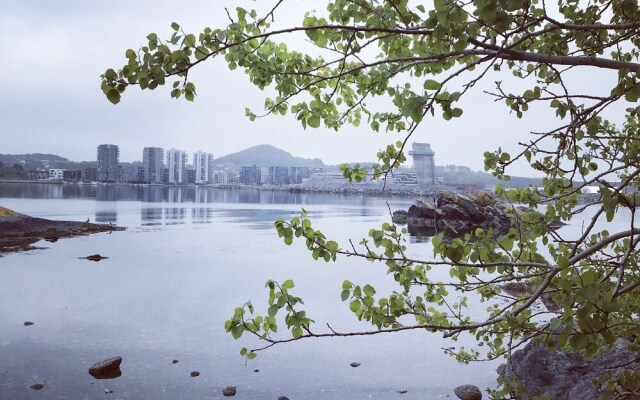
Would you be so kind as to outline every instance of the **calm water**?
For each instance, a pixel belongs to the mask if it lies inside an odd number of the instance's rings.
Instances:
[[[258,345],[252,338],[232,339],[222,328],[235,307],[249,300],[264,314],[267,295],[264,285],[267,279],[295,280],[294,294],[303,295],[309,316],[316,320],[319,333],[328,321],[338,331],[371,330],[370,326],[358,322],[340,298],[342,280],[373,284],[381,295],[395,289],[383,266],[347,258],[328,264],[312,259],[301,242],[287,248],[277,236],[272,223],[278,217],[289,218],[305,208],[328,237],[343,241],[365,237],[369,228],[389,220],[389,209],[406,208],[411,201],[344,196],[194,189],[12,184],[0,184],[0,205],[40,218],[109,222],[127,227],[127,231],[40,243],[45,249],[0,256],[0,399],[222,399],[221,389],[230,384],[238,387],[237,399],[274,399],[285,395],[293,399],[421,399],[454,397],[452,388],[468,382],[483,387],[494,385],[497,362],[460,365],[440,350],[453,344],[432,333],[414,332],[347,339],[311,339],[271,348],[246,365],[238,353],[241,347]],[[96,361],[117,355],[123,356],[122,376],[112,380],[95,380],[86,371]],[[428,257],[432,253],[429,243],[409,243],[409,255]],[[97,263],[78,259],[96,252],[110,258]],[[46,388],[36,392],[28,386],[43,382]],[[356,369],[349,366],[354,360],[363,364]],[[200,377],[190,378],[190,371],[200,371]],[[24,321],[34,321],[34,326],[23,326]]]

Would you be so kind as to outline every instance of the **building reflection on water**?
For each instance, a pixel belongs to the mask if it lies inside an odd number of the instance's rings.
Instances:
[[[95,222],[100,223],[110,223],[115,224],[117,221],[117,211],[113,210],[110,210],[106,211],[96,211],[95,216]]]
[[[105,207],[111,202],[130,201],[147,203],[150,207],[142,207],[141,218],[142,225],[149,226],[153,225],[202,224],[213,223],[216,218],[224,218],[251,225],[257,229],[272,229],[274,219],[296,215],[304,206],[308,209],[315,204],[324,205],[328,204],[339,205],[332,210],[346,215],[375,216],[379,209],[380,202],[385,202],[389,199],[360,195],[351,195],[335,193],[303,193],[292,191],[273,191],[249,189],[240,189],[228,190],[211,187],[191,186],[120,185],[112,184],[54,184],[32,183],[3,183],[0,187],[0,197],[50,199],[94,199],[98,202],[103,202]],[[99,223],[118,223],[118,215],[116,210],[111,208],[95,212],[94,220]],[[293,213],[279,209],[270,210],[251,205],[297,205],[297,211]],[[229,208],[217,206],[217,204],[243,204],[247,206]],[[315,210],[316,216],[323,213]]]
[[[23,198],[54,199],[78,199],[93,198],[98,201],[137,201],[153,203],[167,202],[172,203],[241,203],[264,204],[332,204],[338,203],[367,205],[374,198],[367,196],[363,196],[334,193],[303,193],[287,191],[272,191],[248,189],[240,189],[228,190],[211,187],[187,186],[121,185],[111,184],[54,184],[32,183],[3,183],[0,187],[0,193],[2,197]]]

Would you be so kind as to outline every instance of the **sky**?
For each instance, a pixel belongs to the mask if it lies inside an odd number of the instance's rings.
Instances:
[[[130,87],[116,107],[108,102],[100,89],[100,75],[108,68],[118,68],[126,62],[124,55],[128,48],[138,49],[146,41],[145,36],[152,31],[166,38],[172,33],[170,24],[175,21],[188,31],[197,33],[205,27],[224,27],[228,22],[224,8],[234,9],[238,5],[267,9],[276,1],[203,0],[179,1],[122,0],[104,1],[70,0],[62,1],[32,0],[16,1],[0,0],[0,51],[3,71],[0,75],[0,154],[52,153],[77,161],[95,161],[97,145],[106,143],[120,146],[120,160],[126,162],[141,160],[143,147],[154,146],[184,150],[190,154],[196,151],[207,151],[219,157],[259,144],[270,144],[301,157],[322,159],[327,164],[362,161],[375,161],[378,150],[402,138],[399,134],[372,132],[364,123],[358,128],[346,127],[339,132],[323,128],[304,130],[293,115],[263,118],[252,122],[244,115],[245,106],[260,111],[266,94],[251,84],[241,70],[229,71],[220,59],[206,63],[189,74],[197,87],[198,94],[194,103],[169,98],[170,86],[147,92]],[[515,153],[518,141],[528,140],[530,131],[545,129],[547,111],[534,109],[521,120],[516,119],[503,104],[496,103],[481,91],[492,89],[493,81],[504,78],[490,76],[463,100],[464,117],[447,123],[438,118],[425,120],[410,141],[431,143],[437,165],[456,164],[483,171],[483,152],[499,147]],[[324,9],[326,3],[319,0],[288,0],[276,15],[276,21],[283,26],[300,25],[305,9]],[[516,165],[512,175],[532,176],[531,170]],[[300,38],[291,38],[290,47],[307,46]]]

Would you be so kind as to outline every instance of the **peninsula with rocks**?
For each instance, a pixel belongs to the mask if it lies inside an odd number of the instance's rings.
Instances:
[[[4,253],[36,249],[35,243],[41,240],[45,240],[50,242],[54,242],[62,238],[67,238],[87,235],[95,233],[118,231],[124,230],[126,228],[108,224],[96,224],[88,222],[70,221],[60,221],[31,217],[0,206],[0,254]]]

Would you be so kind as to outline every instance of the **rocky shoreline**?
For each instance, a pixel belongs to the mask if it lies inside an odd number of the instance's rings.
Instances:
[[[416,186],[403,186],[391,184],[385,186],[381,182],[352,184],[346,183],[339,185],[334,184],[321,186],[306,183],[293,185],[255,185],[233,184],[216,184],[206,187],[211,187],[215,189],[230,190],[249,190],[279,192],[302,193],[318,193],[331,194],[360,195],[380,197],[407,197],[432,199],[442,193],[453,193],[465,195],[474,195],[488,190],[470,189],[455,189],[450,187],[438,186],[428,188]],[[601,197],[599,193],[584,193],[579,196],[578,203],[583,205],[598,202]]]
[[[31,217],[0,206],[0,254],[11,252],[29,250],[38,248],[32,245],[41,240],[45,240],[53,243],[59,239],[87,235],[95,233],[105,232],[120,231],[125,229],[124,227],[86,222],[72,221],[58,221]]]

